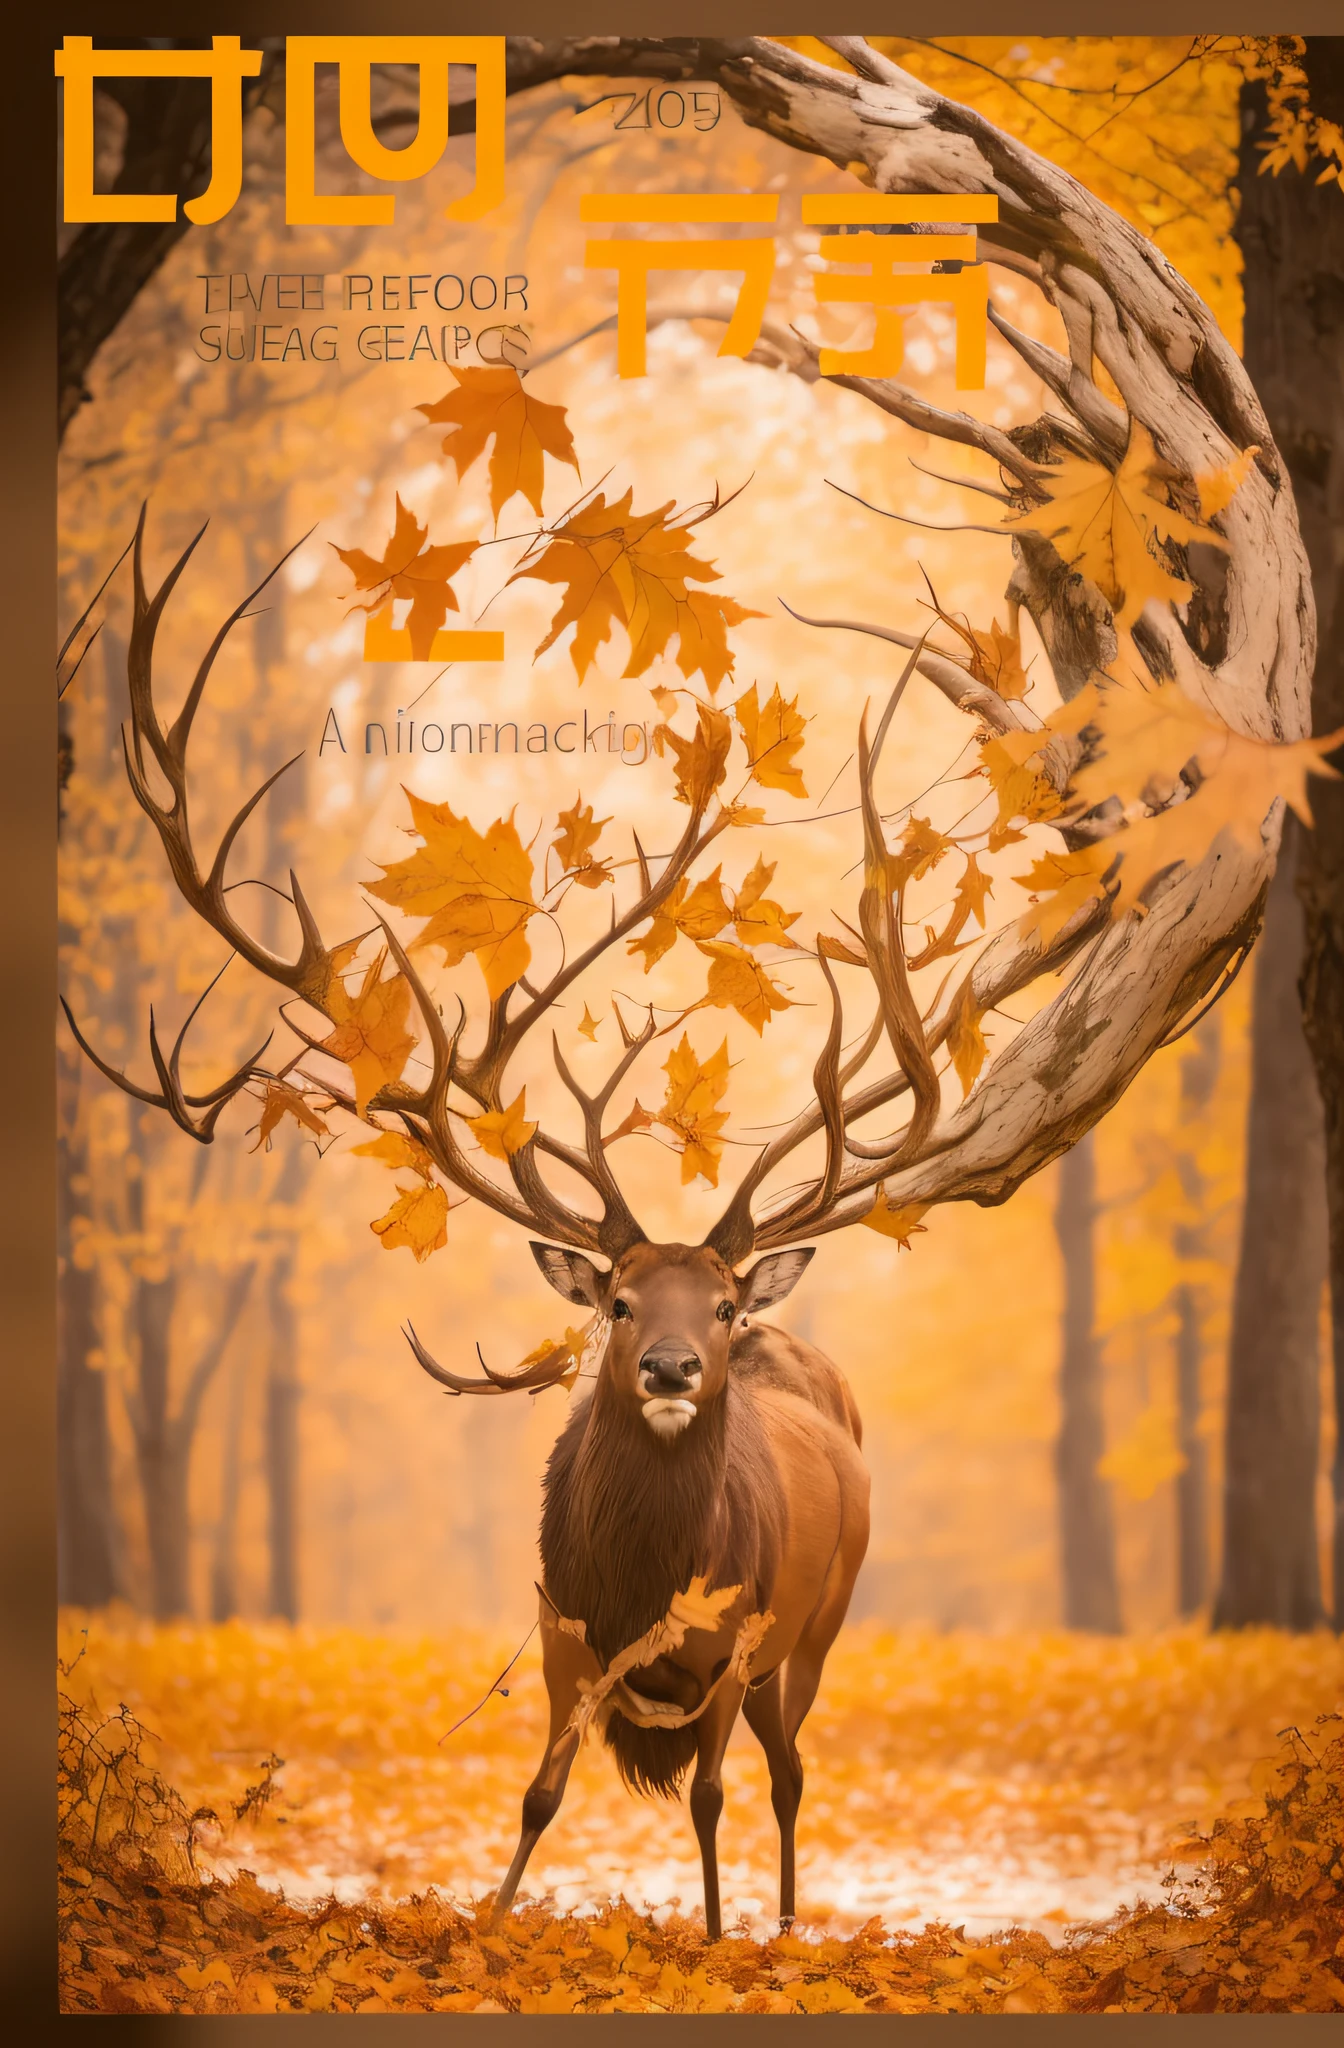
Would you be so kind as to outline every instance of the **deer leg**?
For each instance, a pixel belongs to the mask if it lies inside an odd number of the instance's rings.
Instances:
[[[689,1798],[691,1815],[701,1853],[707,1938],[717,1942],[722,1933],[716,1842],[717,1827],[723,1804],[722,1763],[729,1735],[742,1701],[744,1687],[735,1681],[722,1687],[698,1723],[697,1761]]]
[[[543,1668],[549,1696],[550,1722],[546,1748],[540,1768],[523,1797],[521,1835],[512,1862],[491,1908],[491,1922],[497,1921],[510,1908],[535,1845],[559,1809],[572,1763],[579,1747],[579,1734],[565,1730],[578,1699],[580,1675],[592,1679],[599,1669],[589,1648],[549,1627],[543,1619]]]
[[[780,1920],[787,1925],[795,1916],[795,1827],[804,1781],[803,1768],[796,1747],[784,1728],[781,1675],[778,1668],[760,1688],[748,1687],[743,1704],[743,1714],[765,1753],[770,1775],[772,1805],[780,1829]]]

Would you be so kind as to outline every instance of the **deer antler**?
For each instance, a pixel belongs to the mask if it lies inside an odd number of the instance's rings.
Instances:
[[[419,1087],[400,1079],[384,1084],[366,1105],[368,1113],[394,1115],[426,1151],[449,1184],[520,1225],[559,1242],[617,1257],[643,1235],[620,1190],[603,1143],[602,1120],[616,1087],[654,1034],[653,1018],[635,1035],[619,1020],[624,1047],[606,1083],[591,1097],[578,1086],[556,1044],[557,1069],[584,1113],[583,1149],[537,1129],[507,1160],[511,1189],[480,1170],[462,1146],[458,1126],[472,1114],[501,1110],[508,1067],[525,1038],[577,978],[662,904],[730,819],[723,807],[706,822],[712,795],[706,790],[691,795],[691,817],[656,878],[636,840],[640,887],[633,901],[589,947],[567,962],[540,988],[516,981],[491,1002],[480,1050],[464,1054],[465,1009],[451,1032],[407,950],[382,916],[376,917],[390,955],[419,1009],[430,1054],[430,1077]],[[292,960],[273,953],[237,921],[229,905],[226,866],[239,833],[265,795],[300,756],[286,763],[249,796],[226,827],[208,869],[198,855],[191,836],[187,755],[191,731],[212,667],[227,637],[294,550],[290,549],[223,623],[195,674],[180,712],[165,731],[154,701],[153,662],[157,630],[165,607],[206,530],[197,533],[150,597],[143,574],[146,508],[142,508],[133,541],[134,607],[128,662],[132,725],[123,738],[127,773],[137,801],[155,826],[179,892],[193,910],[257,971],[328,1018],[337,968],[295,875],[290,873],[291,898],[300,926],[300,950]],[[98,1057],[66,1010],[78,1043],[106,1077],[140,1101],[164,1109],[199,1141],[209,1142],[221,1110],[253,1078],[269,1078],[256,1066],[265,1046],[209,1096],[185,1096],[177,1073],[183,1042],[199,1002],[165,1061],[151,1017],[151,1051],[162,1087],[158,1093],[143,1089]],[[542,1158],[554,1159],[575,1173],[598,1199],[602,1213],[589,1216],[558,1197],[541,1172]],[[325,1044],[285,1012],[287,1026],[307,1049],[327,1056]],[[334,1104],[358,1115],[360,1107],[347,1089],[323,1082]],[[154,792],[155,769],[168,785],[167,802]]]

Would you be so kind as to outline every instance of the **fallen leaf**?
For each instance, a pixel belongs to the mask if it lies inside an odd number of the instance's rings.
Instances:
[[[442,451],[453,460],[459,482],[494,436],[494,445],[489,464],[491,508],[496,524],[503,508],[516,493],[524,495],[539,518],[542,514],[544,454],[579,469],[564,407],[543,402],[528,394],[516,368],[506,366],[450,369],[458,385],[437,402],[417,407],[431,424],[449,422],[452,429],[444,438]]]
[[[369,602],[357,608],[372,612],[391,606],[393,599],[410,599],[411,608],[407,622],[414,660],[429,660],[433,641],[449,610],[459,610],[458,600],[450,586],[452,578],[475,552],[479,544],[475,541],[423,548],[428,533],[397,495],[395,531],[379,561],[358,549],[334,549],[356,578],[356,589],[375,592]]]
[[[465,1120],[487,1155],[503,1160],[522,1149],[535,1134],[538,1125],[525,1119],[525,1087],[506,1109],[488,1112]]]
[[[743,734],[752,779],[762,787],[777,788],[803,799],[807,794],[800,769],[795,764],[795,756],[800,750],[807,721],[799,714],[797,698],[785,702],[777,683],[763,708],[759,704],[755,683],[732,707]]]
[[[577,1028],[578,1033],[595,1043],[601,1020],[593,1018],[585,1002],[583,1018]]]
[[[448,1204],[447,1192],[439,1185],[402,1189],[391,1209],[369,1226],[380,1239],[384,1249],[409,1248],[418,1263],[422,1263],[436,1250],[446,1245]]]

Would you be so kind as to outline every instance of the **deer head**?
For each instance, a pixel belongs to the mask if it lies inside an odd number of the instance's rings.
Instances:
[[[533,1242],[531,1249],[541,1272],[564,1299],[593,1308],[609,1328],[599,1371],[612,1396],[636,1407],[656,1437],[671,1443],[694,1423],[699,1411],[720,1398],[727,1379],[731,1337],[751,1315],[787,1297],[814,1255],[810,1248],[765,1257],[740,1278],[711,1247],[639,1243],[604,1273],[581,1253]]]

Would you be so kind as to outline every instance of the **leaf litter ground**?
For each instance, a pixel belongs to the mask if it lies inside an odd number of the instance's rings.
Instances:
[[[782,1938],[770,1916],[776,1849],[763,1768],[745,1729],[729,1751],[721,1838],[727,1938],[705,1943],[693,1838],[684,1806],[634,1802],[600,1749],[588,1747],[525,1882],[532,1899],[492,1930],[485,1908],[515,1843],[520,1796],[541,1752],[545,1695],[530,1652],[485,1708],[443,1743],[439,1739],[485,1692],[509,1652],[484,1635],[422,1643],[346,1630],[247,1625],[154,1627],[128,1617],[68,1615],[62,1635],[62,1975],[66,2011],[770,2011],[1333,2010],[1344,2005],[1344,1725],[1329,1716],[1344,1691],[1344,1647],[1328,1636],[1170,1634],[1121,1642],[1059,1634],[992,1638],[852,1628],[839,1641],[802,1744],[808,1775],[800,1834],[801,1923]]]

